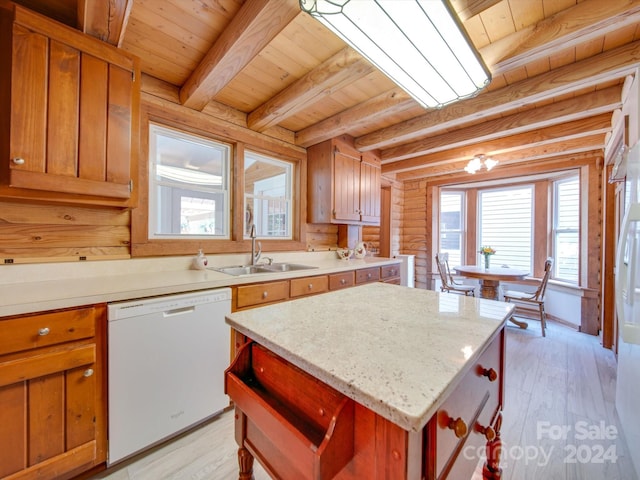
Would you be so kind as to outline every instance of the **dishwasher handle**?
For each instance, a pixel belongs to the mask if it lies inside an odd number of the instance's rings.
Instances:
[[[178,308],[170,310],[164,311],[163,312],[163,317],[168,317],[180,315],[195,312],[195,306],[189,306],[187,307]]]

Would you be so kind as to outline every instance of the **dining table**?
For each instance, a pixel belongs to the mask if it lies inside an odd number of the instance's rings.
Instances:
[[[504,266],[492,267],[487,268],[480,265],[463,265],[454,267],[456,274],[466,277],[479,279],[480,288],[480,296],[483,298],[499,300],[499,287],[500,281],[515,281],[522,280],[529,275],[529,271],[516,269]],[[526,322],[514,319],[513,316],[509,320],[521,328],[525,329],[529,326]]]

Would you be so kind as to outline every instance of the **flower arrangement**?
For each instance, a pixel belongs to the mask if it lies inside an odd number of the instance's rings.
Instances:
[[[489,261],[490,256],[495,254],[496,250],[489,246],[483,246],[479,249],[479,253],[483,255],[484,257],[484,263],[485,269],[489,269],[490,265],[490,259]]]
[[[492,255],[496,253],[496,250],[489,246],[484,246],[480,248],[479,253],[486,256],[488,255]]]

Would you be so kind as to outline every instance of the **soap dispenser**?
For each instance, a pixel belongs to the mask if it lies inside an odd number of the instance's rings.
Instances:
[[[207,267],[208,262],[207,258],[202,251],[202,249],[199,249],[197,256],[193,258],[193,268],[199,270],[203,270]]]

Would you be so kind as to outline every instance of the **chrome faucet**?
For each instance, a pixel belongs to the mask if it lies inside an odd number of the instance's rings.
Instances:
[[[257,254],[255,250],[256,238],[256,228],[255,224],[252,224],[250,232],[251,244],[251,265],[256,265],[260,258],[261,254],[261,242],[258,242],[258,250]]]

